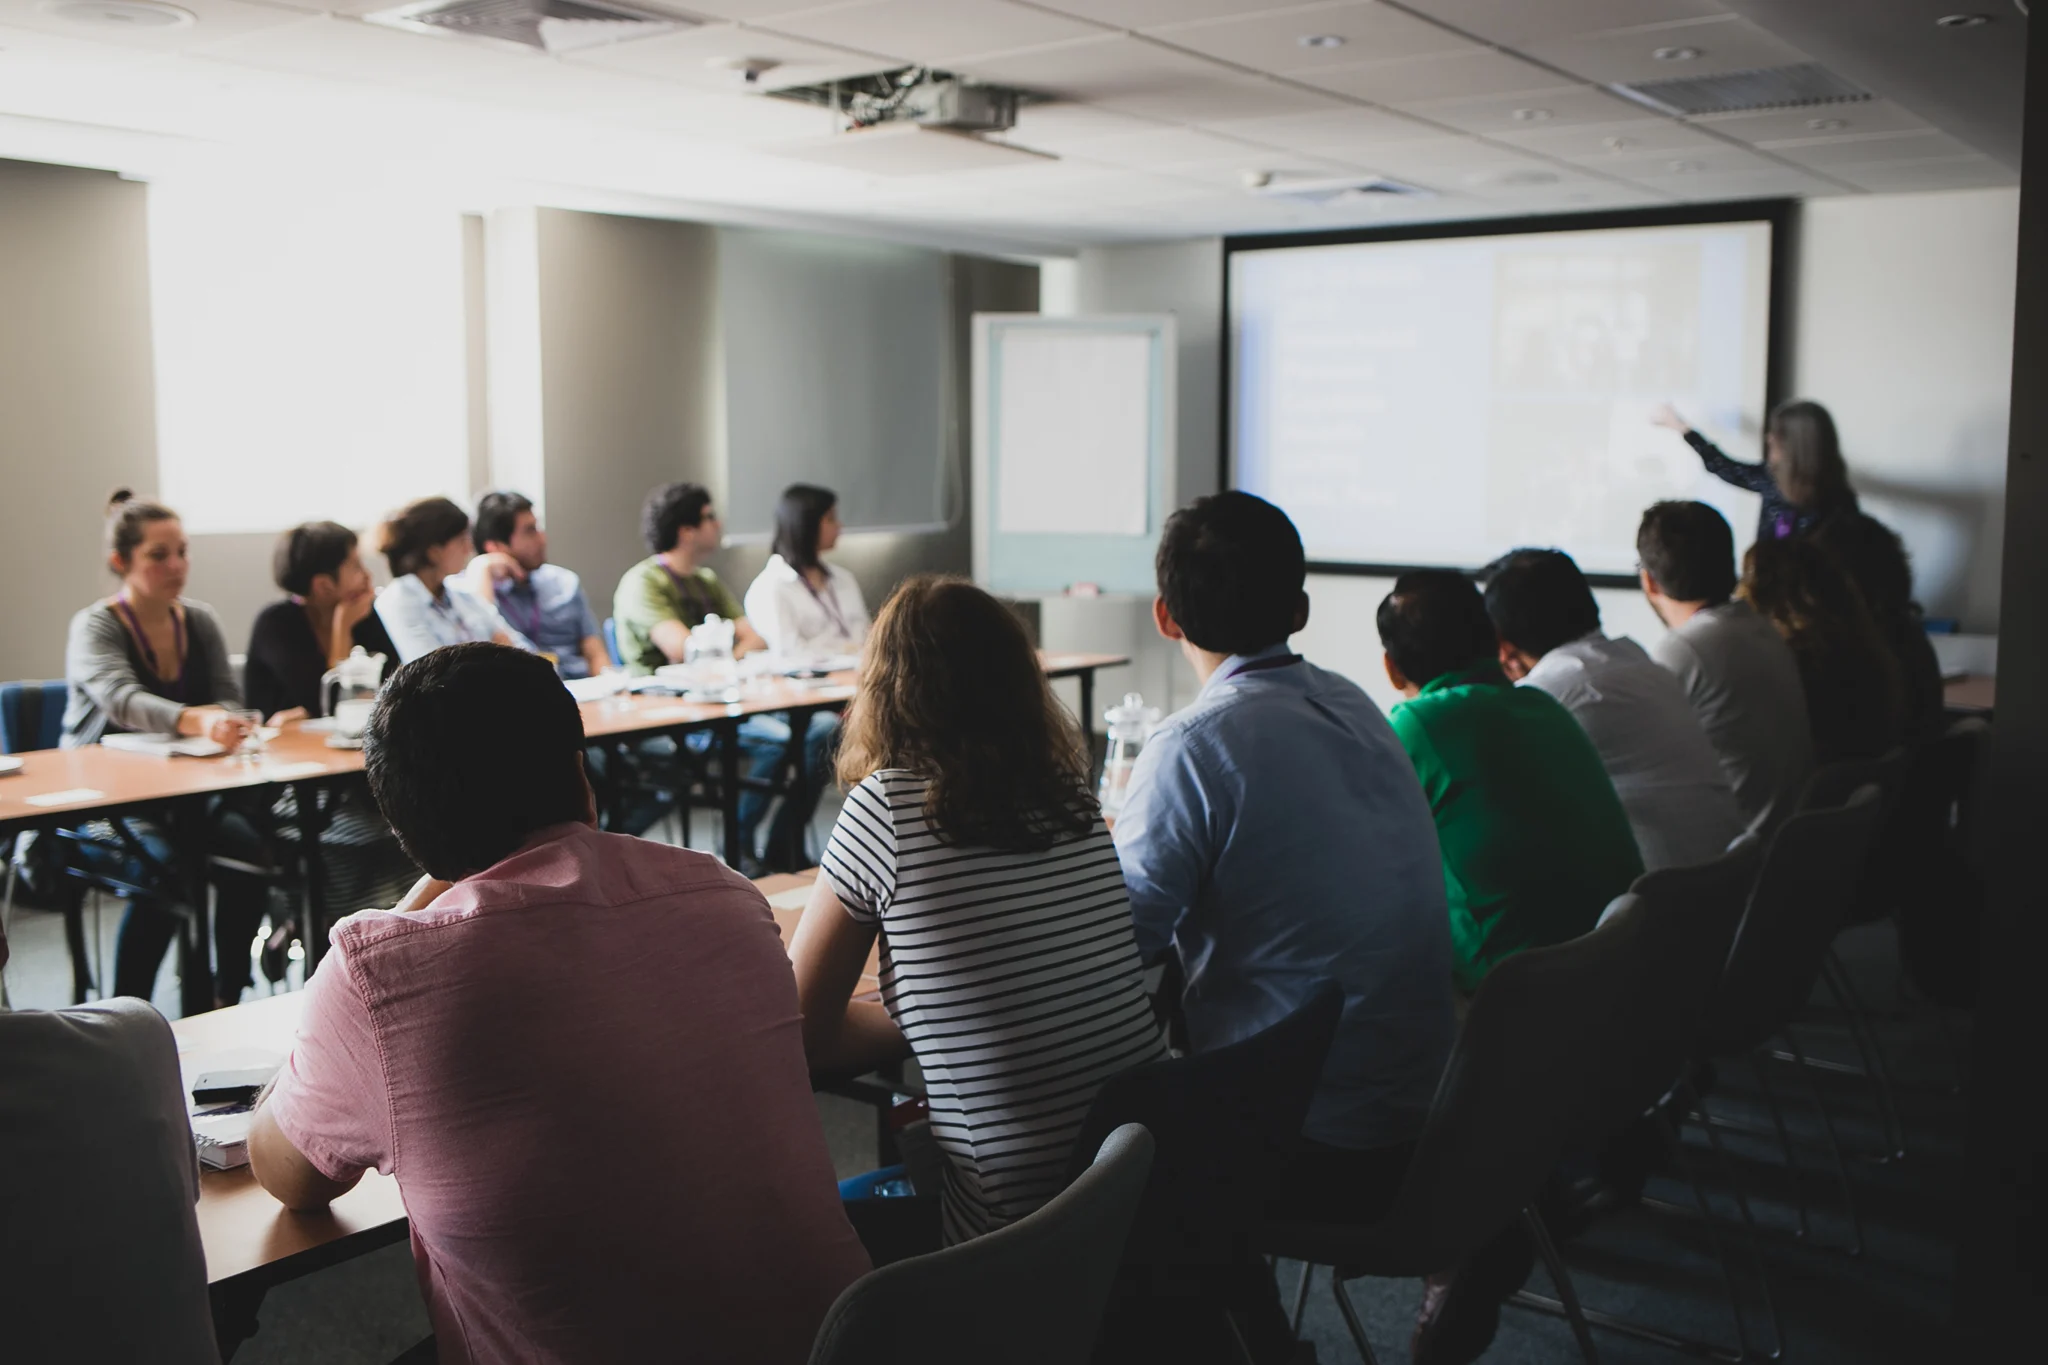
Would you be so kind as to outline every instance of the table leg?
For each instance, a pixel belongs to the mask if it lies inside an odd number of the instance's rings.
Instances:
[[[214,980],[210,954],[211,921],[207,807],[204,798],[182,803],[169,813],[179,874],[189,914],[181,917],[180,1001],[182,1014],[188,1017],[215,1008]]]
[[[266,1294],[266,1285],[245,1285],[232,1280],[210,1287],[211,1309],[218,1351],[222,1362],[230,1361],[240,1345],[255,1335],[259,1327],[257,1315]]]
[[[737,868],[741,854],[739,804],[741,787],[740,772],[739,719],[729,719],[720,725],[717,732],[721,772],[721,802],[723,826],[723,856],[728,865]]]
[[[1082,670],[1078,675],[1082,732],[1090,766],[1091,784],[1099,774],[1094,729],[1095,701],[1094,695],[1095,671],[1091,668]]]
[[[301,926],[301,942],[305,952],[304,977],[309,981],[327,947],[328,909],[326,898],[324,854],[319,839],[330,823],[326,811],[319,806],[321,790],[309,784],[301,783],[292,785],[298,811],[305,893],[304,906],[307,923]]]
[[[789,803],[806,788],[808,777],[807,757],[809,721],[815,713],[814,709],[787,712],[791,733],[786,756],[789,762],[790,774],[783,796],[784,802]],[[769,850],[770,865],[782,871],[793,871],[804,865],[803,831],[784,821],[785,831],[783,846]]]

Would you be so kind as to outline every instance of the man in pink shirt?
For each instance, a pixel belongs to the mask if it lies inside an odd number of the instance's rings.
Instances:
[[[832,1299],[870,1264],[842,1209],[808,1081],[794,980],[767,904],[750,884],[709,856],[596,831],[579,710],[544,659],[494,644],[437,649],[399,670],[385,689],[364,738],[369,785],[407,853],[429,874],[394,911],[361,911],[335,926],[330,953],[310,984],[295,1048],[257,1117],[250,1152],[257,1179],[290,1208],[322,1209],[373,1167],[396,1176],[406,1201],[418,1270],[443,1362],[801,1362]]]

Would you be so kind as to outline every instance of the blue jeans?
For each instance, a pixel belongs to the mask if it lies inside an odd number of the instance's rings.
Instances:
[[[840,722],[837,714],[823,711],[810,713],[804,744],[805,777],[802,785],[791,785],[769,832],[766,856],[772,870],[790,871],[809,864],[803,838],[827,781],[831,780],[830,763],[836,749]],[[769,776],[777,772],[789,748],[792,734],[788,713],[750,716],[739,727],[739,743],[749,775]],[[769,793],[744,787],[739,797],[738,814],[742,852],[751,855],[757,854],[756,832],[770,798]]]

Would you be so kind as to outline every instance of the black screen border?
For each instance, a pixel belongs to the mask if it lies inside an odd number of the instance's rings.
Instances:
[[[1234,329],[1231,261],[1236,253],[1303,247],[1577,231],[1763,222],[1771,231],[1766,334],[1766,411],[1776,407],[1787,391],[1791,299],[1790,272],[1797,201],[1788,197],[1633,209],[1533,215],[1268,234],[1241,234],[1222,237],[1222,330],[1220,341],[1219,428],[1219,487],[1235,489],[1235,436],[1232,424]],[[1394,578],[1413,569],[1445,567],[1348,561],[1309,561],[1308,573]],[[1636,578],[1618,574],[1586,574],[1587,581],[1595,587],[1636,588]],[[1460,570],[1475,575],[1481,565]]]

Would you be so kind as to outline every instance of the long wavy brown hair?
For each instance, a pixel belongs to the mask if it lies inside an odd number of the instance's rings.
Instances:
[[[913,771],[927,782],[925,814],[937,837],[946,844],[1020,852],[1039,851],[1086,833],[1096,820],[1096,803],[1088,788],[1089,759],[1079,727],[1055,698],[1020,621],[995,598],[961,578],[922,574],[906,580],[883,605],[866,645],[858,690],[846,714],[836,775],[849,788],[880,769]]]

